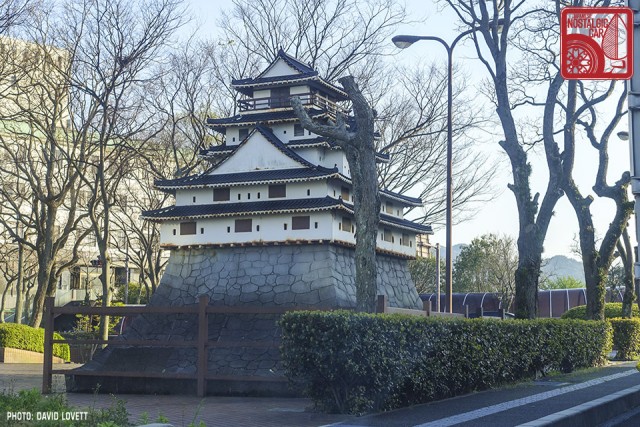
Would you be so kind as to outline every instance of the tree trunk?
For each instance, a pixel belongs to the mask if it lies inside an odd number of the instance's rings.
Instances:
[[[618,241],[617,246],[618,251],[623,264],[624,272],[624,286],[625,290],[622,305],[622,316],[626,318],[632,318],[632,306],[636,298],[634,282],[634,274],[633,251],[628,231],[628,223],[622,233],[622,242]]]
[[[23,289],[24,261],[24,249],[22,243],[18,242],[18,271],[16,285],[16,302],[15,315],[14,322],[18,324],[22,324],[23,310],[23,297],[24,293]]]
[[[294,110],[303,127],[316,134],[330,138],[344,151],[349,165],[353,187],[354,211],[356,230],[356,246],[355,250],[356,270],[355,286],[356,290],[356,310],[364,312],[375,312],[377,289],[376,247],[380,210],[380,201],[377,172],[375,161],[374,126],[374,112],[361,92],[353,77],[347,76],[339,80],[352,101],[355,122],[348,129],[340,112],[336,113],[336,124],[326,125],[315,122],[309,117],[298,98],[292,98],[291,103]]]
[[[352,175],[356,232],[355,258],[356,262],[356,309],[361,312],[375,312],[377,291],[376,243],[378,230],[380,206],[375,165],[375,150],[359,149],[354,156],[347,156]],[[366,146],[366,141],[355,145],[360,146]]]

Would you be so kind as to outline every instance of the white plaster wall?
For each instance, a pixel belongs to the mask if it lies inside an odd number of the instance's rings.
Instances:
[[[176,191],[176,206],[191,205],[196,205],[219,204],[243,202],[251,202],[273,200],[282,200],[280,199],[269,199],[268,194],[269,184],[262,185],[246,185],[230,187],[230,200],[226,201],[213,201],[214,188],[185,189]],[[327,182],[322,180],[291,183],[286,183],[286,199],[320,198],[327,196]],[[193,202],[193,197],[196,197],[196,203]]]
[[[161,244],[185,245],[243,243],[258,241],[270,242],[302,239],[303,240],[330,240],[332,236],[332,221],[330,212],[314,212],[310,213],[294,213],[278,215],[258,216],[224,217],[196,220],[196,234],[180,236],[180,221],[172,221],[161,224]],[[298,230],[291,230],[291,216],[305,216],[310,215],[310,229]],[[236,219],[247,219],[252,218],[252,231],[235,233],[234,228]],[[283,229],[286,222],[287,230]],[[317,221],[318,227],[314,227]],[[175,229],[176,235],[172,234]]]
[[[299,74],[299,73],[288,65],[282,59],[278,59],[271,68],[266,71],[261,77],[273,77],[290,75]]]
[[[234,155],[226,160],[216,169],[211,173],[218,174],[245,172],[254,170],[273,169],[281,169],[298,168],[302,166],[299,163],[286,156],[270,143],[266,139],[261,133],[255,132],[243,146],[238,148]]]
[[[291,95],[302,94],[306,94],[310,93],[310,87],[307,85],[303,85],[301,86],[291,86],[290,91]]]
[[[335,149],[327,150],[322,163],[320,164],[323,166],[329,168],[337,167],[340,172],[346,175],[346,162],[347,164],[346,158],[342,150]]]
[[[225,141],[226,145],[230,146],[234,146],[239,145],[240,142],[239,137],[239,128],[237,127],[226,128]]]
[[[176,193],[176,206],[190,205],[211,204],[213,199],[213,190],[208,188],[203,188],[199,189],[177,190]],[[195,203],[193,198],[195,197]]]

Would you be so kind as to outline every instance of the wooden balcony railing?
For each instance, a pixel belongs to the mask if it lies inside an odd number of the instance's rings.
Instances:
[[[238,101],[239,111],[251,111],[291,107],[290,98],[296,96],[300,98],[303,105],[317,107],[328,112],[334,116],[338,113],[344,114],[348,114],[348,110],[343,108],[334,102],[323,96],[316,93],[304,93],[300,94],[295,94],[284,97],[270,97],[243,99]]]

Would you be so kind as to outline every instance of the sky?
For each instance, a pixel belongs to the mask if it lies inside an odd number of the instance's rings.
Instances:
[[[499,161],[495,184],[498,195],[491,201],[477,207],[474,217],[452,228],[453,244],[470,243],[472,239],[486,233],[492,233],[517,237],[518,229],[518,216],[514,196],[506,187],[511,180],[510,164],[504,152],[498,145],[499,135],[490,135],[479,133],[474,144],[491,158]],[[428,0],[406,0],[406,7],[413,22],[400,26],[395,34],[434,35],[450,41],[456,37],[456,17],[450,11],[443,11]],[[578,225],[573,209],[564,196],[558,203],[545,240],[543,257],[548,258],[558,254],[577,258],[574,248],[578,233]],[[198,26],[198,35],[207,38],[215,38],[217,34],[217,18],[221,10],[231,7],[231,0],[186,0],[188,6],[196,18],[191,25]],[[591,194],[597,158],[594,151],[586,141],[577,146],[575,178],[583,194]],[[454,63],[465,77],[476,83],[486,76],[484,67],[479,61],[470,41],[463,41],[454,50]],[[421,42],[404,51],[400,51],[395,58],[397,62],[408,65],[417,60],[439,60],[444,64],[446,60],[445,49],[437,43]],[[609,181],[617,180],[623,171],[629,170],[629,143],[618,139],[614,136],[610,143]],[[596,198],[592,207],[597,236],[603,236],[614,212],[614,203]],[[532,190],[543,194],[548,174],[543,152],[531,152],[529,158],[532,165]],[[445,244],[445,229],[439,229],[431,238],[431,242]],[[625,118],[616,131],[627,130],[628,126]],[[475,87],[470,83],[469,99],[473,102]],[[630,234],[635,242],[635,232],[630,228]],[[633,218],[629,226],[633,227]]]

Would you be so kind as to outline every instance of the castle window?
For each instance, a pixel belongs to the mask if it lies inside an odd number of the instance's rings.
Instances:
[[[287,230],[288,224],[286,223],[283,224],[284,230]]]
[[[193,196],[193,203],[197,202],[196,201],[196,196]]]
[[[227,233],[230,233],[231,229],[231,227],[227,227]]]
[[[286,197],[286,185],[284,184],[280,184],[276,185],[270,185],[269,188],[269,198],[281,198]]]
[[[175,236],[177,234],[177,230],[175,229],[173,229],[173,235]]]
[[[201,234],[204,234],[204,228],[201,228]]]
[[[180,223],[180,235],[195,235],[196,233],[196,222],[184,222]]]
[[[226,201],[230,200],[230,190],[229,186],[224,188],[218,188],[214,189],[214,193],[213,198],[214,201]]]
[[[235,226],[234,230],[236,233],[241,232],[251,232],[252,230],[252,219],[237,219],[239,220],[235,220]]]
[[[310,196],[310,189],[307,189],[307,196]]]
[[[260,196],[260,192],[257,193],[257,198],[260,199],[261,195]]]
[[[292,219],[292,230],[309,229],[310,227],[310,216],[293,216]]]
[[[393,242],[393,237],[392,233],[390,229],[384,229],[383,238],[384,241],[389,242]]]
[[[345,187],[341,187],[341,196],[343,200],[348,201],[349,201],[349,189]]]
[[[403,233],[401,241],[401,244],[404,246],[411,246],[411,242],[408,234],[405,234]]]
[[[304,136],[304,129],[301,124],[294,124],[294,136],[296,137],[300,136]]]
[[[352,228],[352,224],[350,218],[346,217],[342,217],[341,228],[342,231],[345,231],[350,232]]]
[[[257,225],[256,227],[256,231],[260,231],[260,225]]]
[[[241,195],[239,192],[237,196],[238,200],[241,200]]]
[[[248,137],[249,129],[247,128],[243,128],[239,129],[239,140],[242,141],[246,138]]]
[[[391,214],[393,213],[393,204],[392,204],[388,202],[385,205],[385,209],[386,213]]]
[[[318,227],[318,222],[315,222],[314,224],[314,228],[317,229]]]
[[[247,193],[247,199],[250,200],[251,196],[251,194],[249,193]]]

